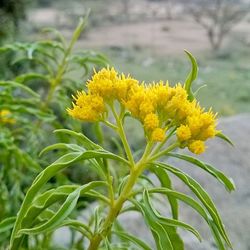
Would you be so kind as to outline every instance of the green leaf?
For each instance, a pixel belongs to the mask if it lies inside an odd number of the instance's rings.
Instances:
[[[60,51],[64,53],[64,47],[63,49],[62,43],[61,43],[57,41],[47,40],[43,40],[45,41],[39,41],[35,43],[39,46],[37,47],[42,47],[46,49],[49,49],[53,50],[58,49],[56,50]]]
[[[117,235],[121,238],[129,241],[140,247],[142,249],[147,250],[151,250],[151,247],[150,247],[145,243],[141,240],[134,236],[127,233],[123,231],[112,231],[112,233]]]
[[[220,247],[221,238],[217,228],[213,221],[212,221],[204,208],[195,200],[192,197],[188,196],[185,194],[175,191],[165,188],[154,188],[147,190],[151,193],[161,193],[169,195],[167,196],[172,196],[181,201],[185,203],[194,209],[200,215],[204,218],[210,228],[211,231],[215,238],[217,245],[220,250],[224,250],[224,244],[222,249],[221,245]]]
[[[40,96],[31,89],[28,87],[17,82],[11,81],[0,81],[0,86],[9,87],[19,88],[22,89],[27,92],[33,96],[37,98],[40,98]]]
[[[212,230],[214,237],[215,240],[218,248],[220,250],[226,250],[225,246],[224,245],[224,244],[221,239],[220,234],[214,222],[210,220],[210,224],[212,228]]]
[[[105,249],[108,250],[112,250],[112,248],[108,238],[106,237],[104,240],[105,245]]]
[[[161,184],[161,186],[171,189],[172,189],[171,179],[169,177],[167,173],[163,169],[157,168],[154,168],[150,169],[158,178]],[[168,200],[171,207],[172,215],[174,219],[178,219],[178,203],[176,199],[167,195]]]
[[[154,214],[152,217],[152,213],[146,209],[145,204],[144,204],[141,202],[136,201],[135,199],[131,199],[131,201],[135,206],[143,215],[143,217],[145,221],[149,227],[153,236],[155,240],[155,245],[156,243],[157,250],[164,250],[168,249],[170,250],[174,250],[173,246],[170,240],[168,230],[167,232],[163,225],[156,220]]]
[[[78,185],[64,185],[55,189],[51,189],[39,195],[35,198],[22,221],[21,227],[26,228],[30,227],[34,224],[35,218],[39,216],[43,211],[54,204],[63,200],[71,193],[75,191],[80,186]],[[102,185],[106,185],[106,183],[102,181],[93,181],[83,186],[81,191],[80,194],[81,197],[87,195],[88,191],[94,188]]]
[[[233,142],[230,140],[230,138],[225,135],[221,132],[220,132],[216,134],[216,138],[217,137],[227,142],[232,146],[234,146]]]
[[[10,110],[15,111],[19,113],[25,113],[33,115],[38,118],[44,121],[50,122],[54,120],[55,118],[55,117],[52,113],[44,112],[39,109],[35,107],[29,106],[27,101],[26,103],[20,104],[11,103]],[[32,102],[31,106],[33,104]],[[1,104],[0,106],[2,106]]]
[[[86,238],[91,239],[92,235],[93,235],[91,231],[90,227],[89,227],[86,225],[76,220],[66,219],[68,220],[66,220],[60,224],[57,228],[63,227],[66,226],[70,227],[81,233],[82,235],[88,237]]]
[[[39,157],[40,157],[44,154],[50,151],[57,149],[68,149],[75,152],[81,152],[81,153],[86,151],[85,149],[75,144],[60,143],[56,143],[56,144],[51,145],[45,148],[40,152]]]
[[[25,234],[38,234],[46,232],[50,232],[52,231],[60,225],[71,213],[75,207],[80,196],[82,189],[83,191],[86,187],[85,185],[77,188],[76,190],[69,194],[66,200],[60,208],[55,214],[52,218],[51,218],[45,223],[41,225],[37,226],[27,229],[20,229],[18,233],[18,235]]]
[[[150,211],[155,214],[153,215],[158,219],[161,224],[164,224],[173,228],[180,227],[189,231],[195,235],[199,241],[201,241],[201,237],[197,230],[196,230],[191,226],[185,223],[178,220],[172,219],[167,218],[160,215],[153,207],[150,201],[149,193],[148,190],[145,190],[143,196],[143,200],[145,205],[148,210],[152,210]],[[172,244],[174,244],[173,241]]]
[[[48,32],[55,34],[56,37],[58,38],[62,45],[62,48],[60,45],[60,49],[66,48],[66,43],[65,39],[61,33],[56,29],[49,27],[47,28],[45,28],[41,31],[44,32],[50,33]]]
[[[15,78],[15,82],[22,83],[24,83],[31,80],[37,80],[35,79],[45,80],[47,82],[49,81],[48,77],[46,75],[38,74],[40,73],[35,73],[31,72],[33,73],[28,73],[20,75]]]
[[[17,217],[9,217],[5,219],[0,222],[0,233],[5,233],[3,232],[9,231],[13,228],[16,218]]]
[[[71,130],[65,129],[58,129],[53,132],[55,133],[60,133],[67,134],[73,137],[78,141],[82,143],[87,149],[102,149],[102,147],[92,141],[87,137],[81,133],[78,133]]]
[[[228,177],[224,175],[224,173],[218,170],[212,166],[202,162],[202,161],[199,160],[190,156],[171,152],[172,153],[167,153],[167,156],[178,158],[193,164],[201,168],[213,176],[221,182],[226,188],[229,191],[235,190],[235,186],[231,178],[228,178]]]
[[[91,150],[83,152],[77,152],[69,153],[61,157],[45,169],[37,176],[29,190],[28,190],[16,220],[15,226],[12,233],[11,242],[11,250],[14,243],[15,237],[16,239],[17,232],[20,228],[20,225],[29,207],[36,195],[45,183],[50,179],[57,173],[68,166],[70,164],[77,162],[81,160],[87,160],[95,158],[105,158],[117,160],[127,164],[126,160],[120,157],[106,151],[100,150],[94,151]]]
[[[75,30],[73,34],[71,44],[73,45],[79,38],[82,32],[86,26],[87,24],[88,17],[90,13],[90,10],[88,10],[87,13],[84,18],[80,18],[78,25]]]
[[[186,53],[190,60],[192,65],[192,68],[186,80],[185,81],[185,90],[187,91],[189,100],[192,101],[194,99],[194,95],[192,91],[192,84],[193,82],[196,78],[198,74],[198,66],[196,60],[192,54],[186,50],[183,51]]]
[[[192,178],[183,172],[176,168],[167,164],[162,163],[158,161],[155,165],[167,170],[168,171],[172,173],[182,180],[195,194],[200,200],[206,208],[213,220],[225,241],[228,245],[230,247],[232,247],[231,243],[225,231],[222,221],[218,212],[212,200],[206,191],[202,188],[200,184]]]
[[[209,222],[209,218],[205,209],[195,200],[191,197],[186,195],[186,194],[176,191],[163,187],[165,188],[153,188],[148,190],[148,192],[153,193],[161,193],[166,194],[169,196],[175,197],[175,198],[180,200],[187,204],[197,211],[207,222]]]

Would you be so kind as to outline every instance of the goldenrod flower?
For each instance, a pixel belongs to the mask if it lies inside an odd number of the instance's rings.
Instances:
[[[151,113],[153,108],[152,103],[151,104],[150,100],[147,100],[146,91],[144,85],[140,85],[140,86],[133,88],[130,93],[127,101],[125,104],[126,108],[131,112],[132,116],[141,120],[142,122],[147,113]]]
[[[148,99],[146,99],[140,104],[139,109],[139,117],[142,121],[147,115],[148,114],[155,111],[154,102],[153,104],[152,100]]]
[[[114,85],[115,98],[120,101],[124,103],[127,101],[128,97],[128,96],[132,90],[133,89],[137,87],[139,83],[138,81],[134,79],[129,76],[126,77],[123,73],[119,78],[119,79]]]
[[[82,92],[78,92],[76,97],[74,97],[75,101],[75,103],[73,103],[73,108],[71,109],[67,109],[68,113],[73,117],[80,120],[92,122],[100,120],[106,109],[105,110],[105,105],[102,97],[101,97],[97,95],[86,94],[83,90]]]
[[[152,113],[151,113],[147,115],[146,116],[144,120],[144,124],[145,130],[149,131],[152,130],[153,130],[159,126],[159,120],[157,115]]]
[[[180,142],[186,141],[190,139],[191,137],[191,133],[190,128],[186,125],[182,125],[177,129],[176,134]]]
[[[155,128],[157,129],[154,129],[151,135],[151,140],[155,142],[161,142],[163,141],[165,137],[165,133],[163,129],[159,128]]]
[[[13,118],[11,118],[11,113],[9,110],[5,109],[2,109],[4,110],[0,110],[0,123],[7,124],[7,123],[12,124],[13,124],[17,121]]]
[[[188,145],[188,149],[195,154],[200,154],[204,152],[205,150],[205,145],[203,141],[199,140],[197,140],[190,142]]]
[[[114,84],[119,80],[117,72],[113,69],[115,68],[108,69],[110,68],[105,68],[100,71],[95,73],[92,78],[88,83],[87,86],[90,94],[93,95],[97,95],[102,97],[103,98],[113,98],[114,90]]]
[[[104,119],[105,112],[108,112],[108,108],[113,106],[114,101],[118,101],[123,110],[127,109],[133,117],[139,120],[144,127],[145,132],[148,139],[155,142],[163,141],[165,137],[165,133],[168,129],[176,127],[176,135],[182,146],[187,145],[190,151],[198,154],[203,152],[205,148],[204,142],[208,139],[214,137],[218,132],[216,129],[216,116],[211,109],[207,112],[204,111],[196,100],[188,101],[188,95],[183,85],[179,83],[173,87],[169,86],[168,82],[161,81],[157,83],[148,84],[140,83],[137,80],[123,74],[118,74],[114,68],[105,68],[94,74],[92,78],[87,84],[88,92],[78,92],[72,109],[68,109],[69,114],[73,117],[84,121],[88,121],[92,122]]]
[[[100,71],[95,73],[91,80],[90,81],[89,80],[87,85],[89,93],[93,95],[97,95],[102,97],[105,101],[109,101],[110,102],[116,99],[120,101],[126,101],[127,99],[128,94],[132,88],[138,85],[138,81],[134,79],[129,76],[126,77],[124,74],[120,75],[116,72],[114,68],[108,69],[110,68],[105,68]]]

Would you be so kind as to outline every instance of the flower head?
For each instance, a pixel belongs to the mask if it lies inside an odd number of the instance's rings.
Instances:
[[[145,118],[143,124],[144,122],[144,126],[147,132],[148,131],[153,130],[159,126],[159,120],[157,115],[152,113],[148,114],[147,114]]]
[[[163,141],[165,137],[165,133],[163,129],[161,128],[157,128],[155,129],[154,129],[151,135],[151,140],[155,142],[161,142]]]
[[[7,123],[9,124],[13,124],[17,121],[15,119],[11,117],[11,112],[9,110],[5,109],[1,110],[0,111],[0,123],[7,124]]]
[[[191,138],[191,133],[190,128],[186,125],[182,125],[177,129],[176,133],[178,138],[180,142],[188,140]]]
[[[200,154],[204,152],[205,150],[205,145],[203,141],[199,140],[195,140],[191,142],[188,145],[188,149],[195,154]]]
[[[105,105],[102,97],[101,97],[97,95],[86,94],[83,90],[82,92],[78,92],[76,97],[73,97],[75,101],[75,103],[73,103],[73,108],[71,109],[67,109],[68,113],[73,117],[80,120],[92,122],[100,120],[105,111]]]
[[[73,117],[84,121],[88,121],[92,122],[104,119],[104,114],[108,112],[109,107],[113,108],[114,101],[118,102],[123,111],[127,109],[134,118],[139,120],[144,128],[145,134],[149,141],[158,142],[163,141],[169,129],[176,129],[176,136],[182,147],[188,146],[189,150],[197,154],[202,153],[205,149],[205,141],[210,138],[214,137],[218,132],[216,129],[216,116],[211,109],[208,111],[204,111],[196,100],[190,101],[188,98],[188,94],[184,86],[179,83],[172,87],[166,82],[161,81],[157,83],[148,84],[140,83],[132,77],[117,73],[114,68],[104,68],[93,75],[92,79],[87,82],[88,92],[78,92],[74,98],[73,109],[68,109],[68,113]]]

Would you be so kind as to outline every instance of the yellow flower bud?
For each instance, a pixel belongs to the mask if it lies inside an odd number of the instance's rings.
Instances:
[[[163,129],[159,128],[155,128],[157,129],[154,129],[151,135],[151,140],[155,142],[159,142],[163,141],[165,137],[165,133]]]
[[[147,115],[146,116],[144,120],[144,124],[145,130],[150,131],[148,130],[153,130],[159,126],[159,120],[157,115],[155,114],[151,113]]]
[[[195,140],[188,144],[188,149],[195,154],[200,154],[204,152],[205,150],[205,145],[203,141],[199,140]]]
[[[191,132],[188,126],[186,125],[182,125],[177,129],[176,134],[177,136],[179,141],[181,142],[186,141],[191,138]]]

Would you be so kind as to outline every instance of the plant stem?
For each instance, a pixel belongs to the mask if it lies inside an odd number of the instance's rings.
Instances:
[[[161,152],[154,154],[153,155],[149,160],[149,161],[153,161],[167,153],[172,150],[178,147],[180,144],[179,142],[176,142],[174,143],[164,150],[161,151]]]
[[[130,163],[132,168],[135,166],[134,158],[127,140],[126,135],[124,130],[123,125],[120,118],[117,114],[113,105],[112,104],[111,109],[112,111],[116,121],[117,125],[117,130],[120,136],[122,142],[128,159]]]
[[[131,165],[130,171],[130,175],[127,182],[124,187],[119,197],[111,203],[110,209],[106,218],[99,232],[95,233],[91,240],[89,245],[88,250],[97,250],[102,240],[108,235],[115,220],[119,214],[125,201],[126,201],[131,194],[133,188],[136,183],[138,178],[144,169],[146,165],[148,155],[150,154],[150,150],[152,149],[153,143],[148,143],[145,149],[144,153],[139,161],[135,164],[133,156],[129,145],[126,136],[121,120],[122,118],[118,117],[117,113],[115,111],[114,107],[111,107],[116,120],[117,126],[117,130],[119,134],[123,144],[128,159]]]
[[[115,202],[112,209],[111,208],[102,226],[102,228],[100,232],[94,235],[95,236],[91,239],[90,244],[88,250],[96,250],[100,244],[103,238],[105,238],[108,234],[109,233],[113,223],[116,218],[119,214],[122,207],[124,203],[130,195],[131,191],[137,180],[137,179],[143,170],[145,164],[139,164],[141,165],[136,165],[136,167],[133,171],[131,168],[131,173],[127,183],[126,184],[122,192],[119,197]]]

